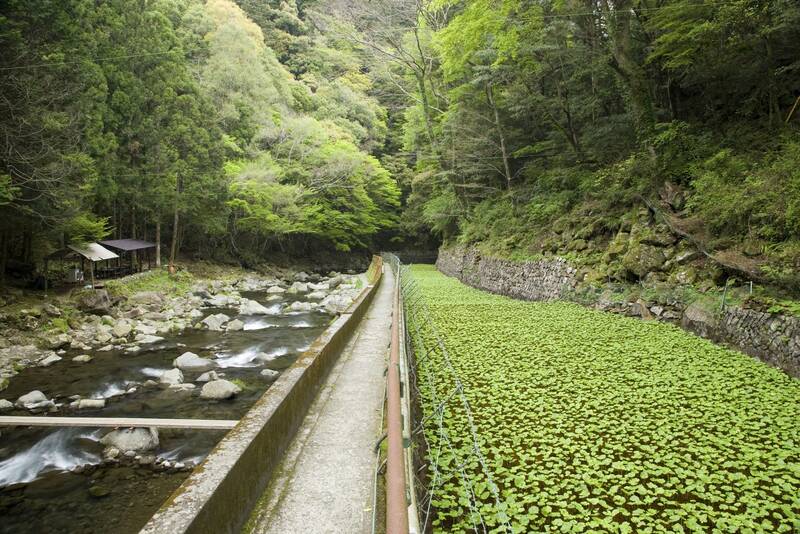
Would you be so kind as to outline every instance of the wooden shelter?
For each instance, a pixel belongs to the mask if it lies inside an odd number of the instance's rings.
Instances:
[[[103,245],[115,251],[122,257],[128,257],[128,265],[126,269],[119,261],[115,272],[110,272],[109,275],[126,274],[130,272],[140,271],[142,266],[142,256],[139,254],[143,252],[147,259],[148,269],[152,268],[152,252],[156,248],[156,244],[148,241],[133,239],[118,239],[114,240],[103,240],[99,242]]]
[[[45,258],[45,273],[47,273],[47,265],[50,259],[58,259],[63,260],[72,258],[76,259],[79,258],[81,262],[81,271],[85,270],[84,266],[87,259],[89,263],[91,285],[94,289],[95,281],[95,263],[120,258],[117,254],[97,243],[92,242],[79,245],[70,245],[51,254]],[[47,290],[47,278],[45,274],[45,293]]]

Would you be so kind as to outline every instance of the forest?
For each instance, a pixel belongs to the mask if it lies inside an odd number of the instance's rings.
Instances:
[[[752,274],[756,257],[760,279],[785,286],[795,284],[800,253],[800,7],[792,0],[370,0],[268,0],[7,1],[0,13],[0,143],[0,258],[30,265],[62,245],[114,236],[155,240],[172,262],[180,252],[253,264],[279,250],[299,254],[312,250],[356,251],[401,248],[435,249],[440,243],[476,243],[495,254],[525,258],[545,253],[589,254],[584,242],[611,240],[632,212],[663,200],[673,209],[669,221],[733,270]],[[562,243],[551,231],[561,224],[580,228]],[[607,262],[594,261],[606,269],[597,276],[616,276]]]

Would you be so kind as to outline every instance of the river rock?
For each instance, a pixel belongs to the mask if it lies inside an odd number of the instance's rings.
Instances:
[[[142,344],[150,344],[162,341],[165,339],[159,336],[151,335],[137,334],[134,339],[137,343]]]
[[[131,325],[126,322],[120,321],[113,327],[112,332],[113,336],[120,338],[125,338],[131,333],[132,329]]]
[[[324,283],[312,283],[308,284],[309,288],[314,291],[326,291],[330,290],[330,287],[328,283],[322,282]]]
[[[39,367],[47,367],[63,359],[61,357],[55,354],[50,354],[39,361],[38,364]]]
[[[308,274],[303,271],[298,272],[293,275],[293,280],[301,282],[304,282],[308,280],[309,276]]]
[[[88,409],[99,409],[104,408],[106,403],[105,399],[80,399],[75,401],[70,404],[71,407],[79,410]]]
[[[226,327],[226,331],[239,331],[243,330],[244,326],[244,323],[240,320],[236,319],[229,322]]]
[[[34,390],[18,398],[15,404],[17,408],[24,408],[30,410],[48,409],[55,406],[54,405],[53,401],[47,399],[47,398],[40,390]]]
[[[292,284],[286,292],[295,294],[298,293],[303,293],[308,292],[309,288],[308,284],[303,282],[297,281]]]
[[[158,432],[156,428],[134,428],[132,429],[123,429],[115,430],[107,434],[100,439],[100,443],[109,447],[113,447],[118,449],[124,453],[145,451],[155,449],[159,443]]]
[[[46,303],[42,305],[42,310],[48,315],[52,317],[60,317],[62,314],[61,310],[57,307],[50,303]]]
[[[231,398],[242,391],[236,384],[223,379],[219,379],[208,382],[201,388],[200,397],[206,399],[214,399],[218,400]]]
[[[211,307],[221,308],[228,307],[235,304],[235,300],[227,295],[216,295],[206,300],[206,304]]]
[[[339,295],[333,294],[324,298],[320,304],[330,313],[340,313],[345,311],[349,307],[352,302],[351,298],[344,295]]]
[[[102,498],[108,496],[111,492],[106,486],[95,485],[90,487],[88,491],[91,496],[95,498]]]
[[[54,335],[48,336],[45,340],[47,347],[53,350],[68,346],[71,342],[71,338],[65,333],[61,333]]]
[[[0,412],[4,412],[13,409],[14,405],[14,404],[9,401],[5,399],[0,399]]]
[[[230,317],[224,314],[221,313],[217,314],[210,315],[201,321],[201,324],[205,325],[209,330],[216,331],[221,331],[223,325],[230,321]]]
[[[219,374],[214,371],[209,371],[200,375],[196,380],[196,382],[206,382],[213,381],[219,379]]]
[[[169,385],[169,386],[182,383],[184,379],[183,375],[180,369],[174,368],[163,373],[159,378],[159,382],[162,384]]]
[[[169,385],[168,389],[172,391],[183,392],[194,390],[196,388],[195,384],[189,383],[182,383],[178,384],[173,384]]]
[[[344,282],[344,277],[341,275],[335,275],[330,278],[327,282],[329,289],[334,289]]]
[[[199,356],[191,352],[186,352],[173,361],[173,365],[183,371],[194,372],[203,372],[211,370],[217,367],[216,362]]]
[[[129,302],[133,305],[138,305],[150,307],[161,305],[164,301],[164,297],[162,293],[155,291],[142,291],[134,294],[129,298]]]
[[[274,285],[267,289],[265,293],[272,294],[281,294],[286,293],[286,289],[278,285]]]
[[[270,310],[256,301],[248,299],[242,299],[239,309],[239,313],[242,315],[263,315],[270,314]]]
[[[113,345],[107,344],[109,345],[105,345],[97,349],[97,351],[101,352],[105,352],[110,351],[114,349]]]
[[[285,354],[285,352],[276,352],[272,353],[260,352],[253,357],[253,361],[263,364],[269,363],[273,362]]]
[[[322,291],[318,290],[312,292],[307,295],[308,300],[321,300],[325,298],[326,297],[326,293]]]
[[[95,290],[91,290],[81,296],[77,304],[78,308],[82,311],[97,315],[103,315],[108,313],[112,306],[112,302],[107,291],[104,289],[97,289]]]
[[[137,333],[145,335],[155,335],[158,331],[155,325],[140,323],[136,327]]]
[[[100,344],[106,344],[111,341],[113,337],[110,332],[103,331],[99,331],[94,339],[95,343]]]
[[[294,312],[306,312],[311,311],[317,306],[313,303],[309,302],[296,302],[292,302],[292,303],[284,309],[285,311]]]
[[[90,362],[92,359],[91,355],[86,354],[82,354],[82,355],[75,356],[72,360],[73,362],[80,363],[86,363]]]
[[[281,374],[277,371],[270,369],[263,369],[260,373],[260,375],[264,378],[269,381],[273,381],[277,379],[280,375]]]

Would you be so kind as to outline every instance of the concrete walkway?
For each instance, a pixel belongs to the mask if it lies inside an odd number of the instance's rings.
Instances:
[[[384,270],[382,283],[360,326],[340,357],[310,410],[269,486],[262,496],[245,528],[245,532],[292,534],[342,533],[355,534],[369,532],[371,527],[375,459],[374,446],[382,428],[381,415],[390,334],[394,278],[388,266]]]

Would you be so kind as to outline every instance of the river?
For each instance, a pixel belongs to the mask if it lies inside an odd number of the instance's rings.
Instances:
[[[285,305],[306,299],[301,295],[283,294],[278,301],[263,292],[242,292],[242,296],[263,303],[272,314],[254,316],[236,315],[244,323],[244,330],[229,332],[190,329],[164,336],[164,340],[132,353],[121,350],[88,353],[94,358],[90,363],[73,363],[70,358],[87,351],[68,351],[58,363],[48,367],[34,367],[23,370],[1,395],[12,400],[35,389],[66,405],[72,396],[107,399],[104,409],[82,410],[75,415],[220,419],[239,419],[272,383],[260,374],[263,369],[285,370],[325,328],[333,316],[322,311],[282,312]],[[159,448],[151,452],[158,461],[147,466],[130,459],[105,461],[99,439],[111,429],[0,428],[0,532],[29,533],[57,532],[106,533],[136,533],[167,497],[225,434],[220,431],[194,430],[159,430]],[[187,350],[216,361],[219,373],[243,388],[233,399],[218,401],[199,398],[199,387],[183,392],[145,384],[173,367],[172,361]],[[265,365],[252,359],[261,351],[276,357]],[[204,316],[222,312],[235,315],[236,310],[205,307]],[[184,373],[185,382],[195,381],[200,373]],[[15,410],[9,415],[29,415],[25,410]]]

